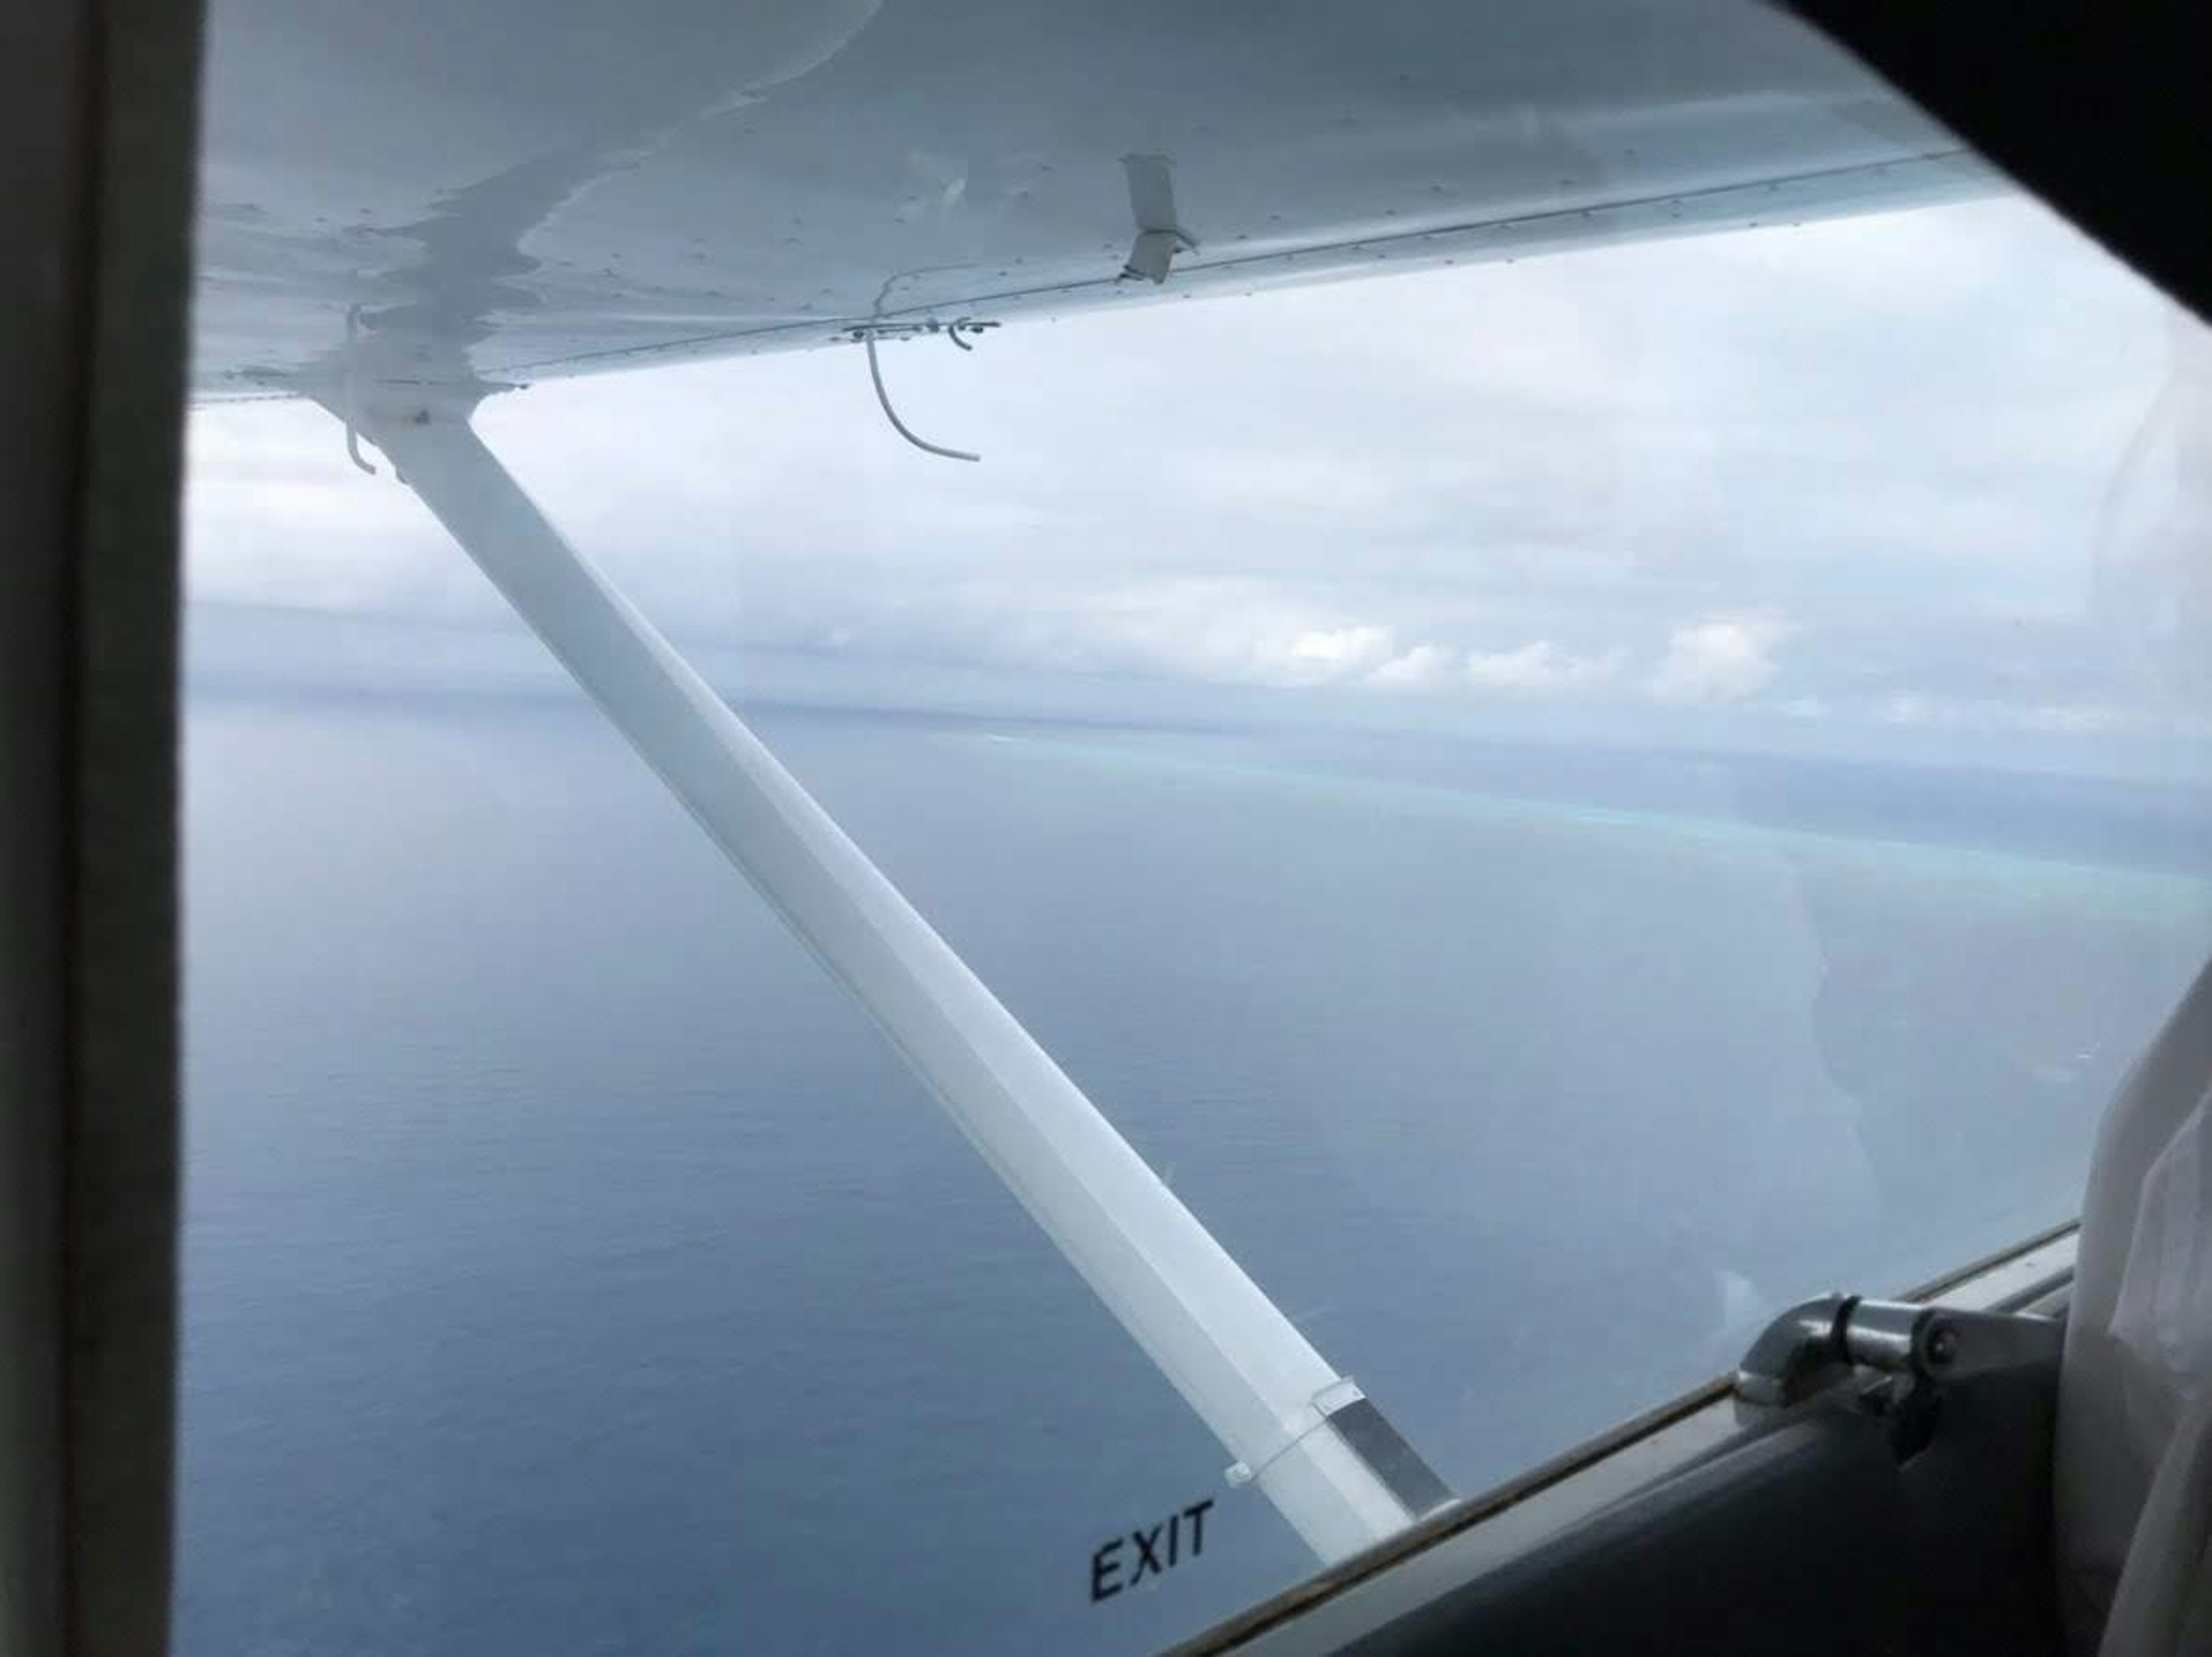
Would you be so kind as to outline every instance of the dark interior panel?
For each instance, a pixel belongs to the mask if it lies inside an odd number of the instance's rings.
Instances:
[[[2054,1362],[1966,1379],[1900,1409],[1876,1410],[1860,1394],[1823,1397],[1764,1432],[1645,1490],[1454,1593],[1428,1603],[1351,1648],[1370,1657],[1486,1652],[1774,1654],[2058,1654],[2051,1587],[2049,1455],[2057,1370]]]

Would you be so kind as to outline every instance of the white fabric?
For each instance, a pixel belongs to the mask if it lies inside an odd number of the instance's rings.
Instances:
[[[2200,1399],[2175,1423],[2140,1519],[2106,1629],[2099,1657],[2175,1657],[2212,1650],[2212,1404]]]
[[[2098,1653],[2144,1507],[2183,1421],[2212,1391],[2212,1108],[2205,1108],[2212,1077],[2212,968],[2196,981],[2121,1089],[2102,1124],[2087,1190],[2061,1387],[2054,1468],[2060,1603],[2071,1651],[2080,1657]],[[2153,1523],[2144,1533],[2149,1549],[2134,1566],[2139,1576],[2172,1552]]]
[[[2212,1370],[2212,1227],[2208,1227],[2206,1198],[2212,1190],[2212,1113],[2201,1097],[2152,1162],[2142,1180],[2139,1205],[2108,1333],[2115,1345],[2123,1401],[2130,1434],[2138,1445],[2162,1444],[2171,1437],[2179,1417],[2204,1395]]]

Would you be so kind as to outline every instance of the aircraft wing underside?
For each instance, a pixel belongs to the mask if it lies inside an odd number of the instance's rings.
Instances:
[[[574,1],[364,9],[306,0],[238,27],[222,15],[247,0],[217,0],[211,39],[193,391],[203,399],[297,393],[336,383],[494,387],[662,360],[820,345],[885,323],[1006,321],[1091,307],[1341,276],[1378,264],[1441,264],[1938,200],[1992,187],[1987,166],[1796,22],[1731,0],[1655,7],[1626,0],[1516,0],[1477,7],[1424,0],[1097,9],[1005,0],[700,0],[635,12]]]

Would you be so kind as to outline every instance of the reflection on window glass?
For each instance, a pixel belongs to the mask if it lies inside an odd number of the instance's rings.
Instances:
[[[902,340],[881,356],[902,416],[986,462],[931,461],[886,428],[851,344],[542,385],[487,404],[477,426],[558,525],[659,621],[1285,1314],[1457,1492],[1471,1494],[1727,1368],[1773,1309],[1824,1287],[1894,1292],[2071,1215],[2100,1105],[2212,944],[2212,687],[2206,684],[2212,362],[2203,332],[2034,205],[1999,199],[1008,324],[967,353]],[[203,409],[192,417],[187,775],[189,1155],[178,1642],[182,1652],[1143,1649],[1184,1636],[1310,1572],[1314,1562],[913,1078],[394,478],[357,474],[328,413],[285,401]]]

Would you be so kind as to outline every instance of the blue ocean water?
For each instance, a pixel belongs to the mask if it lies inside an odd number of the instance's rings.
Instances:
[[[187,1187],[177,1646],[183,1654],[1142,1650],[1196,1630],[1310,1569],[1261,1500],[1223,1486],[1221,1452],[840,996],[587,707],[540,695],[315,695],[229,689],[193,698],[187,743]],[[1232,728],[1159,728],[765,708],[757,727],[1334,1363],[1354,1376],[1456,1489],[1473,1491],[1724,1368],[1758,1311],[1824,1286],[1899,1289],[2070,1212],[2097,1108],[2212,942],[2212,817],[2179,793],[2046,778]],[[1096,1605],[1090,1563],[1098,1544],[1211,1496],[1205,1555]]]

